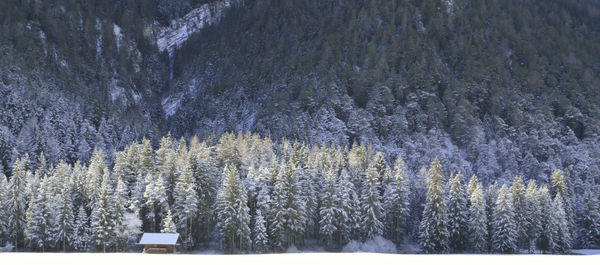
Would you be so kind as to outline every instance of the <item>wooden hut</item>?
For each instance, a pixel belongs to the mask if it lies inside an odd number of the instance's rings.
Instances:
[[[144,253],[174,253],[175,246],[182,243],[179,233],[144,233],[138,244],[143,245]]]

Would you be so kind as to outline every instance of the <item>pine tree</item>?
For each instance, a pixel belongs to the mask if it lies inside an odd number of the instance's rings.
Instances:
[[[464,185],[462,174],[460,172],[449,179],[449,189],[447,205],[448,205],[448,219],[449,241],[449,246],[452,251],[457,252],[462,252],[467,248],[468,240],[468,221],[467,194]]]
[[[100,185],[99,190],[96,191],[98,195],[93,197],[97,198],[93,202],[92,212],[90,217],[91,221],[92,239],[97,249],[102,249],[105,253],[107,248],[111,246],[111,241],[114,237],[115,221],[115,211],[110,189],[109,184],[109,177],[108,172],[105,172],[104,176]]]
[[[129,235],[127,226],[129,220],[127,220],[128,210],[127,203],[128,205],[127,194],[127,187],[123,178],[118,176],[116,188],[112,197],[113,206],[114,212],[114,233],[115,237],[114,238],[115,246],[117,250],[123,250],[127,248],[127,243],[129,239]]]
[[[552,218],[556,226],[555,228],[555,239],[554,241],[555,245],[554,250],[560,253],[567,253],[571,247],[572,243],[572,239],[571,234],[569,230],[569,226],[564,207],[563,203],[563,199],[560,192],[558,192],[555,197],[553,204]]]
[[[337,207],[338,200],[337,195],[338,195],[336,187],[334,172],[330,171],[327,176],[327,182],[324,189],[321,193],[321,203],[319,212],[319,216],[322,218],[319,221],[319,233],[326,247],[331,247],[335,245],[335,236],[338,231],[337,225],[339,221],[337,218],[337,211],[339,210]]]
[[[170,133],[161,139],[159,148],[156,152],[155,161],[156,162],[155,166],[156,172],[154,173],[164,181],[163,185],[165,192],[165,194],[168,198],[167,202],[172,205],[173,199],[172,194],[175,187],[176,175],[176,162],[177,154]]]
[[[555,170],[551,177],[551,185],[552,195],[555,196],[560,193],[563,200],[563,204],[566,218],[567,220],[569,232],[571,235],[571,239],[574,232],[574,226],[575,222],[574,218],[573,199],[573,188],[570,179],[568,175],[568,171],[563,174],[561,170]]]
[[[429,170],[429,177],[427,180],[427,196],[419,229],[419,237],[422,250],[426,253],[445,253],[448,249],[448,240],[449,240],[447,207],[445,201],[445,195],[443,189],[444,185],[443,182],[442,167],[437,157],[432,163]]]
[[[39,249],[45,252],[45,248],[50,246],[52,239],[51,209],[49,208],[50,204],[47,192],[45,188],[44,180],[38,190],[37,195],[34,196],[26,213],[26,226],[25,233],[30,247],[34,249]]]
[[[0,169],[0,238],[8,238],[8,195],[9,197],[8,188],[8,182],[6,177]]]
[[[191,171],[194,178],[196,192],[199,201],[196,222],[196,237],[200,241],[208,242],[214,222],[214,207],[218,189],[221,182],[221,173],[218,169],[216,159],[212,153],[213,148],[207,146],[206,142],[198,143],[198,141],[193,139],[190,148],[188,158]]]
[[[104,152],[100,149],[96,149],[93,154],[88,167],[84,189],[84,193],[89,203],[93,203],[97,198],[98,192],[101,188],[103,177],[108,173],[108,169],[104,161]]]
[[[486,204],[486,209],[488,224],[487,222],[488,234],[488,248],[489,252],[494,251],[493,246],[494,221],[494,210],[496,203],[498,195],[498,184],[496,181],[491,185],[489,185],[485,194]]]
[[[361,222],[360,226],[363,231],[362,234],[364,239],[371,239],[377,236],[383,235],[383,229],[384,211],[381,203],[379,187],[380,183],[379,181],[380,177],[377,172],[377,166],[372,162],[367,169],[365,184],[361,199]]]
[[[177,231],[177,229],[172,217],[171,211],[169,210],[167,210],[167,214],[163,220],[163,222],[162,226],[161,233],[176,233]]]
[[[72,199],[72,194],[70,186],[68,182],[62,183],[61,193],[57,197],[56,201],[57,209],[56,223],[57,223],[56,239],[62,247],[63,252],[67,251],[67,246],[71,245],[70,241],[73,239],[71,237],[73,232],[74,226],[74,219]]]
[[[160,225],[160,215],[168,210],[169,206],[167,202],[167,198],[165,189],[163,183],[164,183],[161,176],[157,174],[148,174],[145,179],[146,187],[144,193],[144,205],[147,210],[146,218],[150,221],[150,227],[151,231],[158,231],[157,224]]]
[[[598,198],[598,194],[597,190],[592,183],[588,182],[586,186],[584,195],[583,196],[582,218],[579,222],[581,228],[580,243],[583,248],[592,248],[600,246],[600,206]]]
[[[394,178],[389,182],[384,195],[384,204],[386,219],[386,233],[392,241],[398,243],[402,242],[402,238],[408,217],[409,211],[409,184],[403,159],[401,155],[398,155],[394,166]]]
[[[536,184],[534,180],[530,180],[528,184],[525,196],[526,205],[526,210],[525,221],[523,225],[525,229],[528,241],[528,250],[530,254],[535,253],[536,243],[540,235],[542,229],[541,224],[541,214],[539,202],[537,195],[537,188]]]
[[[526,191],[524,183],[520,176],[515,176],[510,190],[513,202],[514,218],[518,236],[517,245],[519,247],[524,247],[527,242],[527,230],[525,230],[526,224],[526,217],[527,213],[526,204]]]
[[[253,248],[254,252],[259,253],[264,253],[268,251],[269,244],[267,230],[266,226],[266,222],[264,218],[260,209],[256,210],[254,225],[253,228]]]
[[[470,198],[473,192],[477,187],[477,185],[481,185],[479,181],[477,176],[474,174],[473,174],[469,182],[467,189],[467,196]]]
[[[551,196],[546,186],[543,186],[537,189],[537,198],[540,211],[540,236],[538,240],[538,248],[544,252],[548,252],[553,250],[555,246],[556,229],[556,224],[554,219],[552,218],[554,209],[553,209]]]
[[[358,196],[357,196],[349,174],[344,166],[338,178],[337,184],[338,190],[337,188],[338,193],[336,197],[338,198],[338,209],[337,213],[338,225],[338,243],[342,245],[346,243],[352,238],[353,228],[359,226],[360,222],[359,208]]]
[[[7,229],[9,236],[13,241],[15,248],[18,248],[24,237],[23,232],[26,226],[26,204],[27,200],[26,185],[29,178],[31,178],[31,172],[27,170],[29,162],[28,154],[14,162],[12,170],[13,174],[10,179],[8,186],[7,206],[8,218],[8,229]]]
[[[514,210],[513,210],[511,194],[505,185],[503,185],[498,194],[493,214],[493,238],[492,243],[494,251],[500,253],[514,253],[517,249],[516,241],[517,239],[517,232],[514,217]]]
[[[174,216],[177,222],[180,231],[184,231],[185,239],[187,243],[191,245],[193,241],[192,239],[193,231],[193,223],[198,211],[198,205],[199,201],[196,193],[194,179],[192,175],[192,169],[186,164],[183,174],[181,174],[174,191]]]
[[[486,208],[485,201],[481,184],[475,179],[473,186],[471,190],[469,212],[469,223],[468,221],[471,249],[472,249],[478,252],[485,252],[488,247],[487,239],[488,239],[487,221]]]
[[[301,238],[304,231],[304,226],[306,217],[304,205],[301,201],[298,178],[293,169],[286,162],[282,162],[275,181],[273,201],[274,207],[272,207],[274,217],[272,228],[273,242],[276,248],[282,249],[290,246],[295,243],[297,239]]]
[[[221,237],[221,241],[227,245],[230,252],[235,252],[236,248],[241,251],[248,249],[250,242],[250,227],[249,229],[250,220],[249,209],[247,205],[247,195],[244,186],[241,184],[237,170],[234,166],[227,165],[224,169],[223,174],[223,181],[217,197],[216,207],[217,215],[217,227]]]
[[[72,240],[72,245],[74,249],[80,251],[84,251],[88,250],[88,245],[90,241],[91,229],[89,225],[89,219],[87,215],[83,206],[80,206],[76,217],[74,223],[73,235],[71,236]]]

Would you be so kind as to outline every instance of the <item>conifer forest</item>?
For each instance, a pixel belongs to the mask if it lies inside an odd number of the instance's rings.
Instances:
[[[158,149],[153,149],[148,140],[132,143],[114,154],[106,154],[100,149],[95,149],[89,163],[69,163],[48,164],[41,153],[38,168],[32,169],[30,158],[26,155],[17,159],[12,166],[12,176],[8,182],[3,174],[0,180],[0,199],[1,240],[23,249],[39,251],[127,251],[142,232],[179,232],[182,236],[185,250],[215,245],[229,253],[262,253],[283,251],[294,245],[318,244],[330,251],[338,251],[352,240],[366,240],[382,237],[399,245],[403,242],[415,241],[424,253],[516,253],[524,249],[531,253],[567,253],[573,247],[589,248],[598,246],[600,219],[597,185],[572,177],[566,172],[555,170],[546,184],[516,176],[510,181],[492,183],[479,180],[477,175],[465,176],[460,172],[449,172],[437,157],[423,165],[417,176],[409,176],[402,155],[390,161],[370,146],[356,145],[342,149],[329,145],[313,145],[285,140],[277,141],[254,134],[225,133],[218,139],[175,139],[169,135],[162,138]],[[106,156],[114,156],[114,163],[108,164]]]
[[[143,252],[138,242],[143,233],[178,233],[182,241],[176,251],[195,254],[206,250],[221,253],[353,252],[501,254],[575,254],[579,251],[600,251],[600,0],[91,0],[0,0],[0,252]]]

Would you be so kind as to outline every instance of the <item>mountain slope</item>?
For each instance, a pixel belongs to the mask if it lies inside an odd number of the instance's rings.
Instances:
[[[598,65],[593,59],[599,52],[598,3],[591,1],[475,1],[373,1],[247,1],[243,7],[234,8],[229,16],[193,37],[176,53],[173,87],[163,98],[163,107],[171,112],[166,123],[174,134],[198,133],[202,135],[230,130],[250,130],[273,136],[347,145],[355,141],[369,142],[390,154],[403,153],[414,173],[436,154],[452,166],[451,171],[460,170],[467,174],[476,173],[485,179],[510,178],[516,174],[545,181],[553,168],[568,168],[572,174],[598,176],[598,118]]]
[[[85,4],[69,1],[11,1],[2,2],[0,89],[6,96],[0,100],[0,157],[5,170],[17,154],[30,153],[35,158],[43,151],[51,161],[87,159],[92,148],[119,149],[132,140],[147,136],[156,144],[160,136],[169,132],[176,136],[210,135],[228,131],[254,131],[277,138],[286,137],[317,143],[349,144],[368,141],[391,157],[402,152],[412,173],[438,155],[451,172],[476,173],[485,181],[511,179],[516,173],[545,182],[554,168],[567,168],[572,175],[598,178],[600,117],[598,87],[600,66],[595,59],[600,55],[600,5],[595,1],[460,1],[456,0],[394,1],[278,1],[274,0],[218,1],[124,1],[119,5],[101,0]],[[211,12],[197,12],[206,7]]]

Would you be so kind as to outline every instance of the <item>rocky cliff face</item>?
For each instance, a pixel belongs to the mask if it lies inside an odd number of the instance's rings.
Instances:
[[[172,21],[167,27],[158,25],[160,24],[155,23],[154,31],[158,48],[160,52],[167,50],[170,54],[184,42],[188,39],[190,35],[199,31],[206,26],[212,24],[216,23],[221,19],[224,10],[230,7],[234,3],[239,1],[225,0],[205,4],[191,11],[183,17]]]

